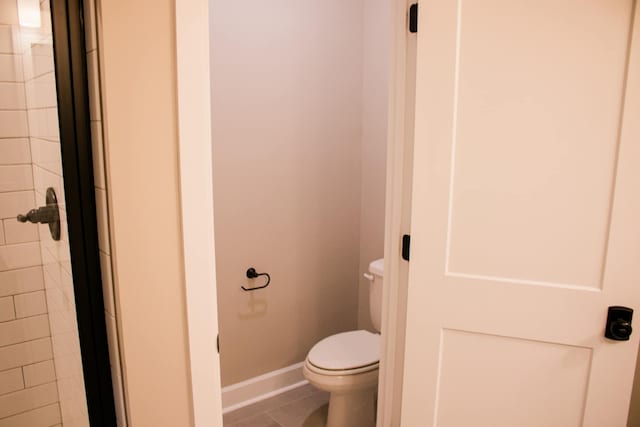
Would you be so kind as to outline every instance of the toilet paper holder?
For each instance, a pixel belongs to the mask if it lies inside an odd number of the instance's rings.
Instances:
[[[254,291],[260,289],[266,288],[270,283],[270,279],[271,281],[270,275],[267,273],[257,273],[257,272],[254,267],[250,267],[246,272],[246,276],[247,278],[254,279],[260,276],[265,276],[267,277],[267,281],[265,285],[256,287],[248,288],[244,287],[246,286],[241,286],[242,291]]]

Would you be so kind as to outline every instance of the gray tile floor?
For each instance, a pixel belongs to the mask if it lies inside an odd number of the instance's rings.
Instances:
[[[229,413],[224,415],[224,427],[324,427],[326,422],[329,394],[316,389],[310,385],[306,385]]]

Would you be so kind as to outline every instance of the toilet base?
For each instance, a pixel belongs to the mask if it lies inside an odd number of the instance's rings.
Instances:
[[[368,389],[360,390],[356,390],[352,392],[341,392],[335,391],[330,394],[327,423],[327,427],[375,427],[375,395],[376,387]]]
[[[330,375],[322,373],[320,369],[305,363],[303,373],[306,379],[314,386],[330,393],[328,410],[327,427],[375,427],[376,411],[376,398],[378,375],[378,366],[371,370],[349,375]]]

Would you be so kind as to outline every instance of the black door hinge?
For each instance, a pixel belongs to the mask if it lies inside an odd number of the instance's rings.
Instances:
[[[217,336],[217,351],[219,355],[220,352],[220,346],[219,333]]]
[[[412,33],[417,33],[418,29],[418,3],[415,3],[410,6],[409,11],[409,31]]]
[[[406,234],[402,236],[402,259],[409,261],[410,257],[410,235]]]

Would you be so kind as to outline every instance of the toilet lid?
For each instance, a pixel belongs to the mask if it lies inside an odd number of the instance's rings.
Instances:
[[[343,370],[354,369],[373,364],[379,362],[380,348],[380,335],[363,330],[358,330],[341,333],[327,337],[316,344],[310,351],[308,355],[309,362],[319,368],[330,370]]]

